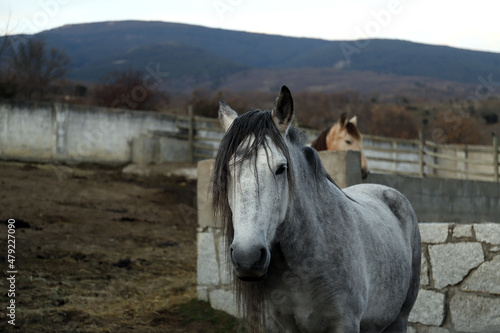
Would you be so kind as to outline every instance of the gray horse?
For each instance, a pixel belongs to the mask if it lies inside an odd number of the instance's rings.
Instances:
[[[242,314],[250,324],[250,331],[286,332],[406,332],[408,317],[416,299],[419,285],[421,252],[420,235],[416,216],[408,200],[393,188],[371,184],[357,185],[341,190],[327,174],[315,150],[305,145],[305,135],[291,125],[294,117],[293,101],[289,89],[284,85],[272,111],[250,110],[240,116],[221,100],[219,118],[226,132],[219,149],[214,166],[212,183],[214,213],[223,219],[227,247],[228,265],[233,267],[237,299]]]

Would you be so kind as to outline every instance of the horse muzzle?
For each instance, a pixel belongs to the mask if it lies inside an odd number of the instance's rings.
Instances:
[[[240,280],[252,282],[259,281],[265,279],[271,256],[269,251],[266,246],[253,246],[250,248],[243,248],[233,245],[230,246],[231,255],[231,259],[236,275]]]

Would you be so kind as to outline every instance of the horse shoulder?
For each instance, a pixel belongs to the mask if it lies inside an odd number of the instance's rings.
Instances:
[[[417,217],[410,203],[406,197],[398,191],[392,188],[386,186],[373,184],[362,184],[346,189],[346,193],[354,198],[354,200],[358,200],[361,212],[360,227],[366,234],[363,236],[369,243],[374,242],[378,244],[377,246],[388,246],[388,248],[403,250],[407,253],[409,262],[415,262],[420,260],[421,250],[421,241]]]
[[[384,207],[390,210],[390,211],[401,223],[405,223],[413,224],[417,222],[415,213],[411,204],[405,196],[395,189],[387,186],[375,184],[361,184],[353,186],[344,189],[346,194],[366,208],[371,207]]]

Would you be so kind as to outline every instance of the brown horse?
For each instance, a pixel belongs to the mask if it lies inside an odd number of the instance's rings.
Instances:
[[[318,151],[326,150],[333,151],[342,151],[351,150],[360,151],[361,155],[361,165],[363,178],[366,178],[369,172],[366,159],[362,151],[362,137],[360,132],[356,125],[357,123],[357,116],[352,117],[351,119],[347,119],[347,114],[342,112],[340,119],[332,126],[321,132],[311,146]]]

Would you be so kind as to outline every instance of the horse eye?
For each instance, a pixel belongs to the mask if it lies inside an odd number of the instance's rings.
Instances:
[[[345,140],[345,142],[346,144],[351,145],[352,142],[349,140]]]
[[[280,175],[284,173],[287,168],[287,165],[285,164],[283,164],[279,166],[275,173],[276,175]]]

